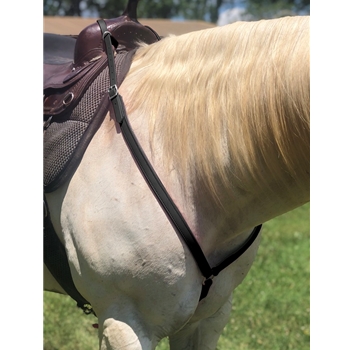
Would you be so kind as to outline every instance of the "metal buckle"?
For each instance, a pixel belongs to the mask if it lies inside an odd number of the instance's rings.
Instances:
[[[108,89],[109,99],[111,100],[118,95],[118,92],[117,85],[115,84],[113,85]]]
[[[111,36],[111,34],[107,29],[104,33],[103,31],[103,38],[104,40],[106,36],[109,35]]]
[[[74,98],[74,94],[73,92],[69,92],[64,98],[62,102],[64,106],[68,106],[73,100]]]
[[[208,283],[210,283],[210,285],[211,285],[215,276],[212,274],[210,277],[206,278],[204,276],[204,279],[202,283],[203,287],[204,286]]]

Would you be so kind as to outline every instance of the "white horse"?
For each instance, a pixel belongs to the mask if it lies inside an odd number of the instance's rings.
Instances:
[[[164,39],[152,45],[142,45],[135,54],[131,68],[119,91],[124,100],[130,123],[146,155],[195,236],[211,266],[215,266],[245,241],[254,227],[309,201],[309,17],[286,17],[281,19],[253,22],[242,22]],[[57,190],[46,195],[54,227],[65,247],[73,280],[77,289],[91,304],[98,318],[100,349],[150,350],[155,348],[160,339],[168,336],[171,349],[214,350],[221,332],[230,318],[232,292],[242,281],[250,269],[259,246],[259,237],[242,256],[216,276],[207,296],[199,302],[203,277],[189,249],[172,225],[142,176],[125,143],[111,108],[88,147],[78,168],[70,180]],[[45,267],[45,290],[66,293]]]

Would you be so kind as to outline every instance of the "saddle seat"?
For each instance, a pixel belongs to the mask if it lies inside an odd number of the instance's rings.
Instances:
[[[44,33],[44,64],[52,66],[55,65],[61,65],[73,62],[74,60],[74,54],[75,46],[78,35],[63,35],[47,33]]]
[[[82,30],[78,36],[68,36],[44,33],[44,120],[54,115],[60,115],[63,111],[72,110],[76,105],[91,83],[107,64],[107,58],[104,47],[104,42],[99,25],[94,23]],[[112,40],[116,48],[115,55],[131,51],[137,48],[139,42],[143,42],[151,44],[160,40],[160,38],[154,30],[147,26],[143,26],[136,18],[136,7],[129,6],[120,17],[105,20],[108,30],[111,34]]]

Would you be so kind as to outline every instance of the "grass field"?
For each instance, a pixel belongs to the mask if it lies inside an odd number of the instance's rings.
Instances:
[[[217,350],[305,350],[310,348],[310,328],[309,324],[310,286],[309,282],[310,266],[309,262],[310,254],[310,224],[309,215],[311,205],[307,204],[301,207],[265,223],[263,228],[262,241],[256,260],[248,275],[241,285],[234,292],[234,298],[231,319],[225,328],[219,340]],[[93,315],[85,316],[81,310],[76,307],[74,301],[68,297],[52,293],[44,292],[44,350],[98,350],[97,330],[91,326],[97,320]],[[163,340],[158,346],[156,350],[169,350],[168,340]]]

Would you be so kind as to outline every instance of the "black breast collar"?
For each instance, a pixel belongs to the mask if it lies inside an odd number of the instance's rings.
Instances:
[[[202,250],[189,227],[157,175],[140,145],[131,127],[127,116],[122,98],[118,93],[112,46],[112,41],[111,34],[108,30],[104,20],[97,20],[100,27],[106,47],[109,70],[110,81],[109,96],[113,106],[116,120],[120,127],[124,139],[133,157],[150,188],[173,225],[186,243],[192,254],[204,278],[200,300],[206,297],[212,282],[213,277],[218,275],[220,272],[237,259],[248,249],[255,240],[259,233],[262,225],[256,226],[244,244],[236,251],[218,265],[214,267],[210,266]],[[113,38],[113,44],[116,39]]]

